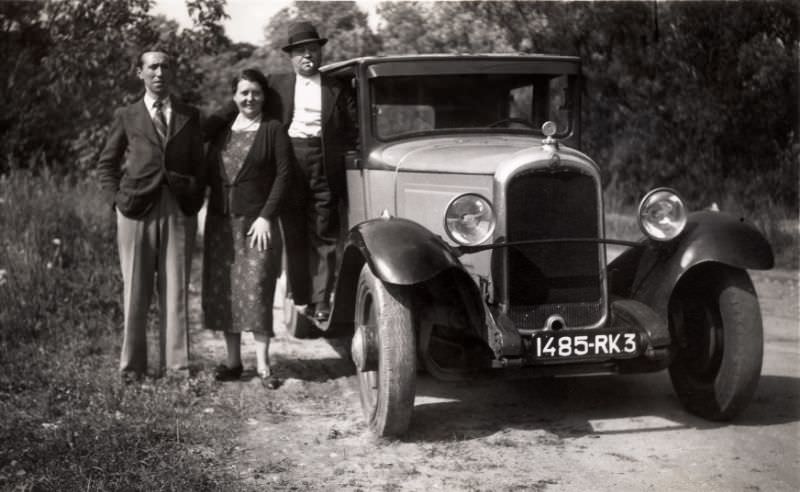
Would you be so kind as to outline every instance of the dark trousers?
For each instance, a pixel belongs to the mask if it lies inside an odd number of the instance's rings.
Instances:
[[[329,300],[335,280],[336,256],[339,233],[338,199],[330,188],[325,171],[320,138],[301,139],[291,138],[295,159],[295,182],[291,188],[295,196],[290,202],[291,217],[286,217],[283,221],[287,258],[287,276],[295,303],[304,305],[303,290],[307,285],[308,302],[317,303]],[[306,260],[306,278],[310,278],[310,284],[303,282],[303,260]],[[303,232],[307,241],[301,241]],[[303,247],[303,242],[308,246]],[[286,229],[290,229],[288,235]]]

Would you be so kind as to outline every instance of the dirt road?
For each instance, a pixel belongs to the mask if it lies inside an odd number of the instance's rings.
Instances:
[[[255,380],[232,384],[231,392],[262,392],[266,408],[243,424],[235,467],[243,481],[268,490],[347,490],[418,491],[441,490],[577,490],[689,490],[800,490],[800,353],[797,272],[753,272],[765,322],[765,361],[754,403],[734,423],[714,424],[684,413],[675,396],[666,373],[559,380],[557,384],[538,381],[483,381],[467,383],[444,383],[420,376],[411,430],[402,441],[385,442],[374,439],[363,424],[353,368],[341,359],[325,340],[295,340],[280,329],[271,351],[276,367],[287,382],[278,391],[264,391]],[[196,335],[205,358],[222,360],[223,341],[204,331]]]

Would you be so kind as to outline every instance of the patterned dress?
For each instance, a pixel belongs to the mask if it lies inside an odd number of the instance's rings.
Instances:
[[[208,215],[205,222],[202,304],[206,329],[236,333],[247,331],[274,336],[272,324],[272,307],[276,281],[281,269],[281,237],[276,220],[271,220],[270,249],[263,252],[249,246],[251,237],[246,235],[256,217]],[[248,153],[257,132],[233,131],[221,155],[224,171],[229,183],[235,179]]]

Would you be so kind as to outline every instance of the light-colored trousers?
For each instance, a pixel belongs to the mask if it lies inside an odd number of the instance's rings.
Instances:
[[[124,287],[124,333],[119,370],[145,373],[147,368],[147,316],[153,292],[154,276],[159,305],[160,361],[159,371],[188,369],[189,357],[188,314],[188,286],[191,267],[191,261],[197,225],[197,217],[184,215],[171,192],[166,187],[162,187],[160,197],[146,216],[140,219],[127,218],[117,211],[117,236]]]

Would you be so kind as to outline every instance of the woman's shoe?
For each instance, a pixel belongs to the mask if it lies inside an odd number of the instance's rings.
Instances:
[[[223,364],[220,364],[215,368],[214,373],[215,380],[220,381],[234,381],[240,379],[243,372],[243,366],[241,365],[231,368],[230,368]]]
[[[258,372],[258,375],[261,380],[262,386],[268,389],[273,390],[279,388],[283,382],[277,376],[270,372],[266,371]]]

